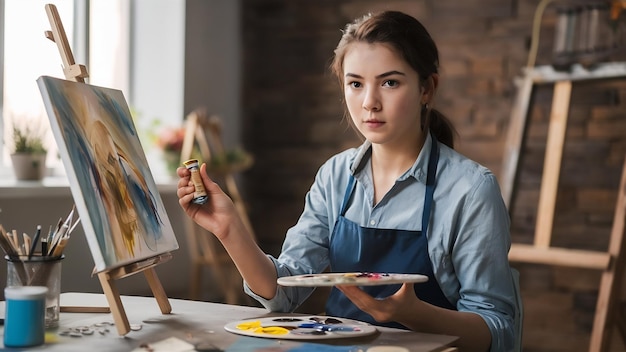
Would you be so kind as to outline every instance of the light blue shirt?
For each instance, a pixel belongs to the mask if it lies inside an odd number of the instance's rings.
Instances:
[[[514,317],[516,310],[516,292],[508,259],[508,251],[510,247],[509,216],[503,201],[495,176],[486,168],[439,142],[440,151],[430,224],[427,233],[430,259],[432,263],[434,275],[446,297],[458,310],[477,313],[485,320],[492,334],[492,351],[507,351],[512,349],[515,341]],[[378,204],[374,205],[374,191],[371,170],[371,144],[366,142],[358,148],[347,150],[332,157],[319,169],[314,182],[305,199],[305,208],[297,224],[288,230],[279,259],[269,256],[274,263],[279,277],[323,272],[329,265],[329,240],[338,217],[350,174],[354,174],[357,181],[352,200],[346,213],[346,218],[364,227],[411,230],[420,230],[431,139],[429,135],[414,165],[398,179],[392,188]],[[278,286],[275,297],[268,301],[253,293],[246,283],[245,291],[271,311],[292,312],[313,292],[311,288]]]

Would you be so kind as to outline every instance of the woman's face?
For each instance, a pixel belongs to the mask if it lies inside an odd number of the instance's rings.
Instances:
[[[375,144],[390,146],[403,146],[407,144],[413,145],[421,139],[420,115],[424,97],[418,74],[392,47],[381,43],[353,43],[347,51],[343,63],[343,76],[344,92],[347,108],[356,127],[366,139]]]

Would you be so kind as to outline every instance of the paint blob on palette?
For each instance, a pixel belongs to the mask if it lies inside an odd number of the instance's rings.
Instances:
[[[324,316],[278,316],[237,321],[226,324],[224,329],[232,333],[248,336],[279,339],[302,340],[332,339],[365,336],[373,334],[377,332],[376,327],[364,322],[343,318],[339,318]]]
[[[419,274],[378,273],[358,272],[351,272],[349,273],[333,273],[311,274],[282,277],[278,278],[277,283],[283,286],[317,287],[326,286],[345,285],[370,286],[409,283],[422,283],[428,280],[427,276]]]

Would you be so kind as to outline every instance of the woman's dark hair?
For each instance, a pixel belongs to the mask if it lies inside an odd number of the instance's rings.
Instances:
[[[350,45],[357,42],[390,44],[418,74],[422,85],[430,84],[430,75],[438,73],[439,59],[437,47],[425,27],[415,18],[401,12],[393,11],[386,11],[377,14],[367,15],[345,26],[342,37],[335,50],[335,55],[331,65],[331,69],[338,79],[341,86],[343,82],[343,63],[346,52]],[[454,140],[455,131],[452,125],[444,115],[436,110],[424,105],[422,112],[422,125],[424,130],[430,130],[438,140],[452,148]]]

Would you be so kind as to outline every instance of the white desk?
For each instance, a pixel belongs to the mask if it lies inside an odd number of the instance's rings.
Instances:
[[[327,340],[317,342],[309,341],[281,340],[241,336],[225,331],[224,325],[233,321],[273,315],[263,308],[229,305],[205,302],[171,299],[172,314],[162,315],[154,297],[121,296],[131,326],[139,323],[142,330],[132,331],[125,336],[119,336],[114,326],[109,327],[110,331],[102,334],[98,332],[80,337],[59,336],[60,331],[83,326],[92,326],[104,322],[113,322],[111,314],[77,313],[60,313],[60,328],[48,331],[47,340],[52,338],[58,341],[34,348],[19,350],[36,351],[60,351],[67,352],[78,351],[98,352],[130,351],[146,343],[154,343],[170,337],[176,337],[196,345],[198,343],[210,344],[216,347],[215,351],[288,351],[295,347],[299,351],[329,351],[337,352],[360,351],[366,352],[370,346],[402,346],[414,352],[439,351],[453,343],[458,338],[451,336],[427,334],[381,327],[377,327],[380,333],[366,337],[358,338]],[[65,293],[61,295],[62,305],[105,306],[107,302],[103,294]]]

